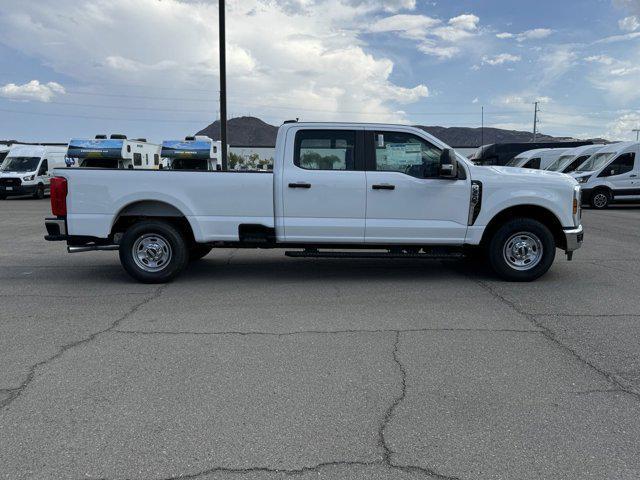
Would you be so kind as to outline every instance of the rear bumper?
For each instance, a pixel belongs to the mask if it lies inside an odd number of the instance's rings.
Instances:
[[[22,185],[20,186],[7,187],[5,186],[0,186],[0,194],[7,196],[12,196],[31,195],[35,193],[37,189],[38,185]]]
[[[566,245],[565,252],[572,252],[582,247],[584,237],[584,233],[582,225],[580,225],[575,228],[565,229],[564,232],[566,241]]]
[[[55,217],[53,218],[49,217],[45,219],[45,225],[47,233],[44,238],[48,241],[67,241],[69,237],[68,237],[67,233],[66,220],[63,218],[59,218]]]

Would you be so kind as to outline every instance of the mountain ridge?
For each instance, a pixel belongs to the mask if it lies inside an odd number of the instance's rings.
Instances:
[[[451,146],[458,148],[474,148],[482,144],[501,143],[527,143],[532,141],[532,133],[523,131],[502,129],[490,127],[474,127],[450,127],[415,125],[415,127],[422,129]],[[228,143],[234,146],[273,147],[275,144],[278,127],[271,125],[256,117],[243,116],[234,118],[228,120]],[[196,135],[205,135],[215,140],[220,140],[219,129],[220,122],[217,120],[200,131]],[[570,137],[555,137],[543,134],[537,134],[537,142],[553,142],[574,141],[578,140]]]

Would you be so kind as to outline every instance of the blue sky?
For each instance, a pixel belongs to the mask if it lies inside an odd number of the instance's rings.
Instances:
[[[605,136],[612,139],[629,139],[640,121],[640,0],[436,1],[404,0],[228,0],[229,111],[231,115],[256,115],[275,125],[286,119],[373,121],[452,126],[480,126],[482,106],[485,110],[485,125],[527,130],[532,128],[533,101],[540,101],[540,130],[544,133],[574,137]],[[64,142],[72,137],[116,132],[156,140],[178,138],[202,128],[217,117],[217,3],[192,0],[0,0],[0,138]]]

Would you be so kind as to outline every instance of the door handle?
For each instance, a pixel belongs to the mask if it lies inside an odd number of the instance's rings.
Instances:
[[[635,178],[638,176],[636,174],[632,174],[631,176],[630,174],[630,178]]]
[[[395,189],[395,185],[389,184],[376,184],[372,185],[372,187],[373,190],[393,190]]]
[[[299,183],[290,183],[288,184],[289,188],[303,188],[307,189],[311,188],[311,184],[307,183],[303,183],[297,182]]]

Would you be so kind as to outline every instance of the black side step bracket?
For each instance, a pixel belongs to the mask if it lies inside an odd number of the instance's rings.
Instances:
[[[286,251],[285,255],[289,257],[294,257],[298,258],[302,257],[311,258],[346,258],[369,259],[377,259],[381,258],[392,259],[400,259],[404,258],[417,259],[461,259],[465,257],[464,253],[457,251],[429,253],[412,253],[390,252],[335,251],[329,251],[305,250],[303,251]]]

